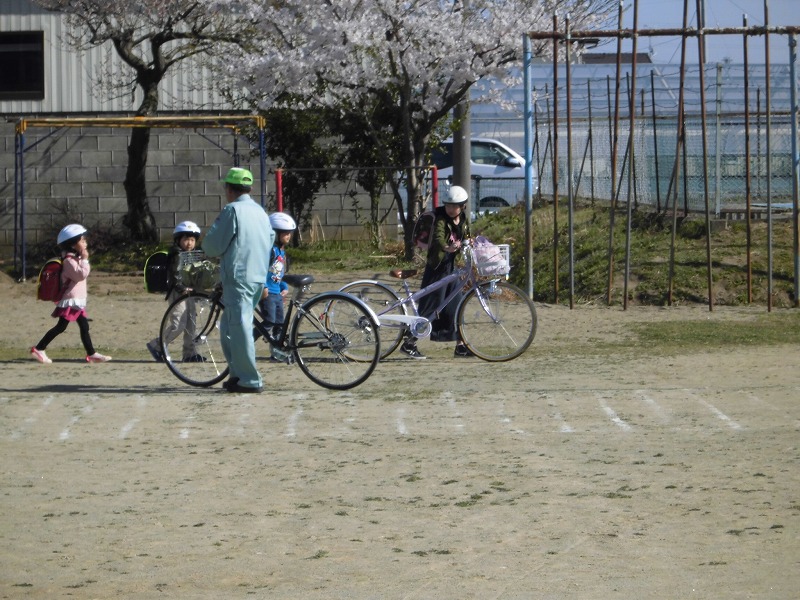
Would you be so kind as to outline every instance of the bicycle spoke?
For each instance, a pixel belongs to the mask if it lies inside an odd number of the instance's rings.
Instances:
[[[482,359],[489,361],[505,361],[515,358],[524,352],[531,344],[536,333],[537,319],[534,305],[524,293],[516,287],[504,281],[483,282],[467,294],[459,310],[457,321],[461,338],[470,350]]]
[[[168,308],[162,320],[160,332],[162,350],[167,366],[173,374],[186,383],[203,387],[212,385],[227,377],[228,366],[222,350],[219,328],[219,321],[222,311],[222,306],[206,293],[195,292],[179,299]]]
[[[345,294],[330,292],[311,299],[299,308],[292,326],[291,341],[298,365],[311,380],[320,385],[332,389],[347,389],[357,386],[370,376],[380,357],[380,339],[377,324],[361,302]]]
[[[397,295],[389,286],[373,281],[358,281],[345,286],[338,291],[352,295],[366,304],[380,318],[382,314],[399,315],[406,315],[405,306],[401,304],[390,309],[399,299]],[[407,328],[404,324],[388,321],[381,321],[381,359],[385,358],[395,351],[402,341]]]

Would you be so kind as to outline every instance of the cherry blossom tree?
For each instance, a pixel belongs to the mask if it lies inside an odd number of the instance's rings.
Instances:
[[[284,106],[333,109],[343,115],[358,116],[384,166],[406,167],[406,207],[395,180],[393,184],[409,251],[413,222],[419,209],[419,178],[432,145],[445,133],[439,130],[454,107],[469,96],[472,87],[489,79],[501,85],[510,83],[515,66],[519,74],[523,31],[552,28],[554,13],[562,20],[568,13],[573,27],[584,29],[604,22],[617,2],[611,0],[252,0],[206,0],[213,10],[245,9],[260,30],[259,47],[239,61],[239,76],[261,107]],[[550,53],[552,44],[541,43],[537,53]],[[493,88],[488,85],[484,93],[490,99]]]
[[[246,47],[253,37],[248,19],[239,11],[209,12],[205,3],[197,0],[37,0],[30,0],[40,7],[66,14],[70,34],[66,42],[75,49],[82,50],[110,44],[129,70],[109,68],[104,72],[94,74],[96,86],[111,95],[118,94],[141,99],[135,110],[137,116],[153,116],[160,107],[160,85],[171,68],[181,61],[193,60],[200,64],[231,52],[233,48]],[[158,238],[154,218],[148,204],[145,173],[150,135],[149,128],[133,128],[128,149],[128,163],[124,186],[126,191],[128,210],[123,222],[135,240],[154,241]]]

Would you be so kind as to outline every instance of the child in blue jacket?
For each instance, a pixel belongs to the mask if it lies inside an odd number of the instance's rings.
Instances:
[[[293,232],[296,228],[296,223],[292,217],[284,213],[274,213],[269,216],[270,223],[275,233],[275,241],[270,253],[269,268],[260,305],[260,309],[264,319],[264,323],[269,329],[273,336],[279,336],[282,330],[285,316],[284,307],[284,299],[288,293],[288,286],[282,279],[286,273],[287,263],[285,248],[289,244]]]

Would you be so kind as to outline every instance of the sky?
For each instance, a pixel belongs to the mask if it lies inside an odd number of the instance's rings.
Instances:
[[[743,25],[743,15],[747,14],[748,26],[762,26],[765,22],[765,0],[705,0],[706,28],[739,27]],[[638,14],[639,28],[682,28],[684,0],[638,0]],[[706,40],[706,62],[723,62],[727,59],[734,63],[743,63],[743,37],[739,35],[707,35]],[[638,39],[638,52],[652,52],[654,63],[681,63],[681,38],[653,37]],[[767,0],[770,26],[800,25],[800,0]],[[788,36],[772,34],[770,38],[770,62],[774,64],[787,64],[789,60]],[[764,36],[751,36],[748,40],[748,56],[751,63],[764,64]],[[624,0],[624,27],[633,28],[633,0]],[[687,61],[697,62],[697,38],[687,38]],[[696,27],[696,0],[689,0],[689,24]],[[605,45],[602,51],[615,51],[615,45]],[[631,44],[628,40],[622,51],[631,51]]]

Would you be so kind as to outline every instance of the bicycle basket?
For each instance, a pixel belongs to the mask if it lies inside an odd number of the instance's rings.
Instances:
[[[478,236],[473,247],[475,265],[478,275],[483,276],[506,275],[510,274],[510,246],[507,244],[494,244],[484,237]]]
[[[208,258],[202,250],[180,252],[179,259],[178,276],[184,286],[197,290],[208,290],[213,288],[219,280],[219,265]]]

